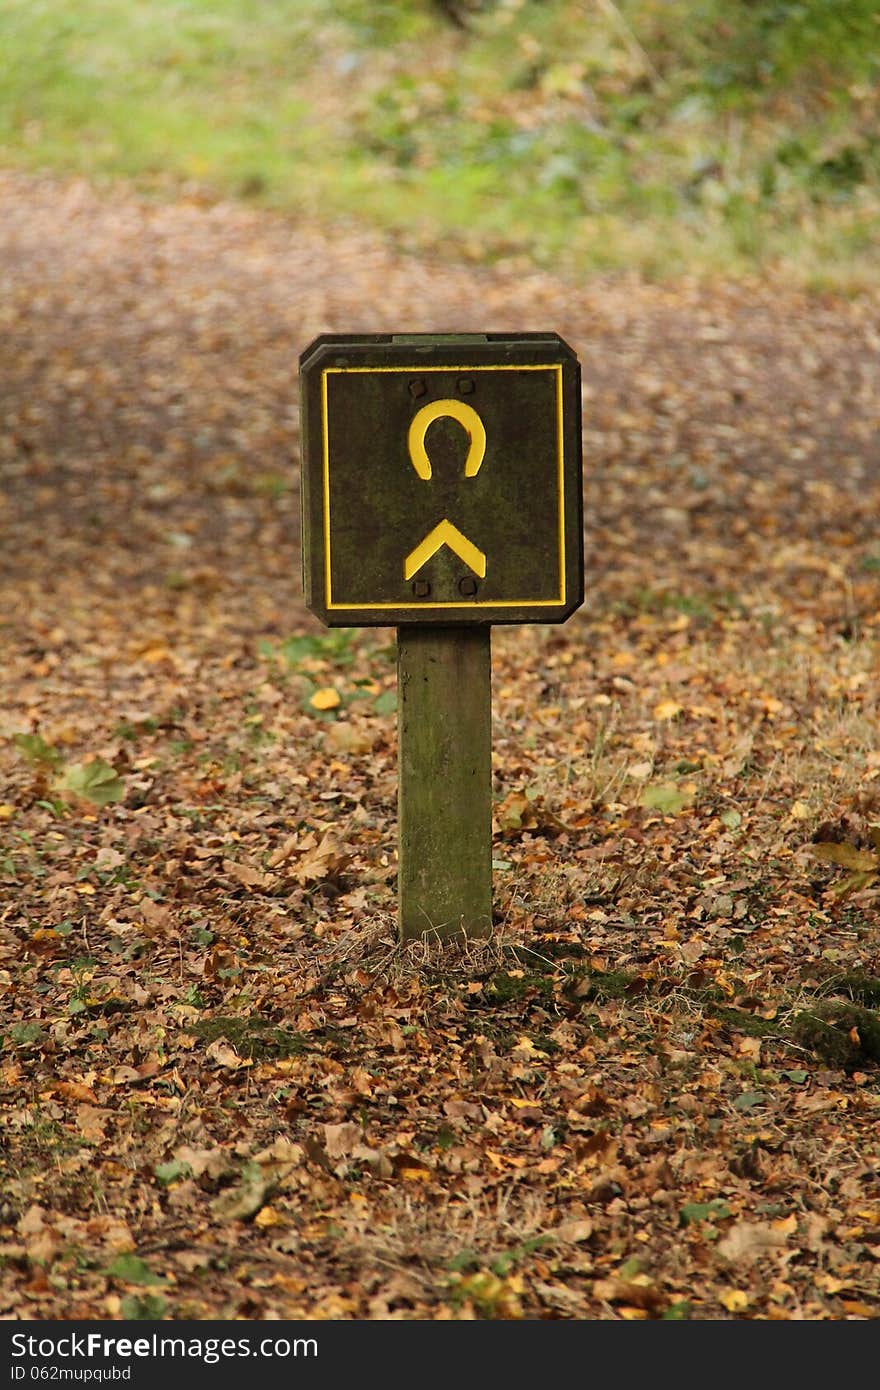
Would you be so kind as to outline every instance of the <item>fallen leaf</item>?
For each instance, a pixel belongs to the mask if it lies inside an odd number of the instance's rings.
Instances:
[[[170,905],[158,902],[145,894],[140,900],[137,910],[150,934],[158,932],[169,923],[171,916],[171,910]]]
[[[869,873],[880,870],[880,854],[874,851],[862,850],[851,844],[847,843],[820,842],[809,846],[812,853],[817,859],[844,867],[853,871]]]
[[[304,1156],[302,1145],[291,1141],[285,1137],[279,1136],[272,1144],[255,1155],[254,1161],[259,1163],[263,1166],[277,1165],[280,1169],[294,1168],[302,1163]]]
[[[519,1320],[524,1315],[520,1298],[521,1285],[513,1279],[505,1280],[488,1271],[482,1270],[460,1279],[455,1287],[456,1297],[470,1299],[483,1316],[511,1320]]]
[[[555,1238],[565,1242],[580,1243],[589,1240],[593,1233],[594,1223],[588,1218],[580,1218],[563,1222],[549,1233]]]
[[[121,866],[125,863],[125,857],[118,851],[110,847],[101,847],[95,857],[94,862],[94,866],[98,871],[106,872]]]
[[[342,701],[338,691],[332,687],[325,687],[314,692],[309,701],[312,708],[321,711],[327,711],[338,707]]]
[[[224,1147],[206,1148],[198,1148],[188,1145],[182,1145],[175,1150],[174,1157],[178,1162],[187,1166],[197,1180],[203,1176],[215,1181],[229,1172],[232,1165],[231,1156]]]
[[[495,808],[494,819],[500,833],[510,838],[528,831],[554,835],[569,830],[569,826],[549,809],[541,796],[531,791],[513,791]]]
[[[286,1219],[281,1213],[270,1205],[261,1207],[254,1219],[254,1226],[260,1229],[271,1229],[287,1225]]]
[[[267,861],[270,868],[278,868],[301,850],[300,841],[297,835],[287,837],[272,853]]]
[[[18,1233],[25,1238],[41,1233],[45,1228],[47,1212],[40,1204],[32,1204],[19,1220],[17,1226]]]
[[[592,1291],[595,1298],[613,1303],[621,1303],[650,1312],[656,1310],[666,1302],[665,1297],[653,1284],[647,1276],[637,1276],[632,1279],[614,1277],[595,1280]]]
[[[751,1261],[770,1251],[784,1247],[787,1243],[785,1234],[768,1225],[748,1222],[741,1222],[734,1225],[718,1243],[716,1248],[719,1255],[730,1262]]]
[[[222,1038],[218,1038],[206,1048],[205,1055],[219,1066],[228,1069],[235,1070],[251,1065],[251,1062],[240,1057],[229,1044],[225,1042]]]
[[[368,729],[354,726],[346,720],[339,719],[329,725],[324,736],[324,744],[331,752],[360,756],[370,752],[374,743],[374,734]]]
[[[255,1162],[245,1164],[240,1182],[234,1187],[221,1192],[211,1203],[211,1211],[215,1218],[223,1222],[237,1220],[245,1221],[255,1216],[263,1206],[271,1188],[271,1184],[263,1168]]]
[[[331,1159],[339,1159],[350,1156],[354,1148],[360,1143],[363,1133],[362,1127],[354,1123],[344,1123],[340,1124],[327,1124],[323,1125],[324,1141],[324,1146],[327,1156]]]
[[[292,869],[292,875],[298,883],[303,884],[328,878],[338,874],[350,861],[351,856],[340,848],[337,838],[332,831],[327,831],[317,845],[303,854]]]
[[[110,1112],[89,1104],[84,1104],[77,1107],[76,1114],[76,1123],[79,1133],[90,1143],[101,1143],[106,1137],[105,1128]]]
[[[166,1279],[152,1271],[143,1259],[130,1252],[124,1252],[117,1254],[107,1269],[107,1275],[128,1284],[162,1286],[168,1283]]]
[[[631,779],[636,780],[645,780],[650,776],[653,769],[653,764],[650,760],[632,764],[626,767],[626,776]]]
[[[681,787],[675,784],[664,783],[651,785],[645,788],[640,799],[640,804],[649,809],[657,810],[664,814],[677,814],[691,805],[694,800],[694,790],[689,787]]]
[[[126,794],[125,783],[114,768],[99,757],[88,762],[69,766],[55,781],[55,788],[62,796],[82,799],[98,806],[103,806],[123,800]]]
[[[271,877],[255,866],[226,859],[222,862],[224,871],[244,886],[264,889],[270,886],[273,881]]]
[[[720,1301],[725,1308],[730,1312],[741,1312],[748,1308],[750,1301],[749,1295],[745,1291],[737,1289],[731,1289],[724,1292],[720,1295]]]
[[[93,1105],[97,1104],[97,1098],[94,1092],[90,1087],[78,1082],[70,1081],[62,1081],[53,1087],[54,1093],[67,1099],[84,1102]]]

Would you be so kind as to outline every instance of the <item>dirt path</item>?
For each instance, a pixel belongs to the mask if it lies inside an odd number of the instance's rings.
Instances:
[[[80,183],[59,184],[6,174],[0,177],[0,257],[7,529],[1,562],[13,581],[60,571],[81,566],[94,536],[124,547],[131,574],[146,583],[179,562],[220,570],[246,546],[250,556],[243,603],[271,601],[290,611],[297,600],[294,511],[298,449],[297,356],[318,331],[396,331],[552,328],[573,343],[584,365],[588,510],[594,581],[601,587],[649,539],[660,576],[711,575],[722,589],[782,542],[816,543],[842,526],[857,539],[869,538],[877,501],[880,343],[876,302],[807,301],[778,287],[662,288],[622,282],[571,286],[533,273],[463,269],[408,260],[354,229],[328,240],[310,228],[226,206],[151,207],[133,199],[101,197]],[[706,543],[714,550],[707,575]]]
[[[869,859],[878,810],[877,631],[880,626],[880,303],[807,298],[777,286],[653,286],[617,280],[574,286],[514,266],[479,269],[408,259],[354,227],[332,234],[223,204],[158,206],[75,183],[0,173],[0,969],[3,1117],[8,1144],[0,1222],[0,1311],[4,1317],[876,1317],[878,1057],[850,1017],[830,1056],[795,1027],[805,999],[880,1000],[876,887],[837,900],[834,867],[809,861],[810,839],[846,842]],[[302,607],[299,577],[297,356],[318,332],[488,330],[556,330],[578,351],[584,374],[588,604],[562,629],[500,630],[493,638],[498,939],[481,953],[412,963],[394,959],[395,764],[391,633],[329,639]],[[117,771],[125,797],[102,808],[76,795],[65,772],[97,757]],[[313,693],[337,689],[339,718],[316,710]]]

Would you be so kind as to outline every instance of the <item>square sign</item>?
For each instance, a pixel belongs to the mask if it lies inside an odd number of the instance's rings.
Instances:
[[[306,604],[327,626],[488,624],[563,622],[583,601],[583,563],[580,369],[574,352],[556,334],[322,335],[300,358],[303,452],[302,487],[303,583]]]

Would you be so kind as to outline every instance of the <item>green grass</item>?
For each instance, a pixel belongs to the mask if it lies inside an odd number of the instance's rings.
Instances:
[[[875,224],[880,206],[880,9],[870,0],[470,0],[468,29],[457,29],[427,0],[0,0],[0,163],[129,180],[161,195],[194,188],[330,220],[355,216],[394,232],[405,245],[441,247],[469,260],[514,256],[572,271],[635,268],[645,273],[784,271],[798,280],[853,286],[874,280]]]

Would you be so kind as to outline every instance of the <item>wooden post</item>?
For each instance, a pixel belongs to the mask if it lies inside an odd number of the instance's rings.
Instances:
[[[406,626],[398,629],[399,840],[399,923],[401,940],[425,937],[488,937],[492,924],[491,845],[491,690],[490,627]]]

